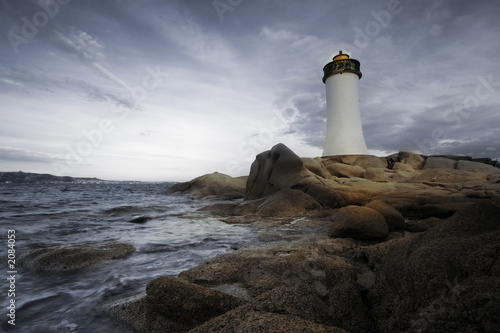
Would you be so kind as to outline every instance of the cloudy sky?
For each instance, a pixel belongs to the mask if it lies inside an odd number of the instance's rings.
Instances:
[[[370,153],[381,156],[403,150],[428,154],[456,154],[500,158],[500,73],[499,68],[500,2],[485,0],[470,1],[364,0],[360,1],[300,0],[110,0],[106,1],[46,0],[34,1],[0,0],[0,171],[23,171],[124,180],[188,180],[202,174],[217,171],[233,175],[246,175],[255,156],[281,141],[301,156],[321,156],[325,131],[325,88],[321,80],[323,67],[340,49],[359,60],[363,74],[360,84],[361,108],[365,136]]]

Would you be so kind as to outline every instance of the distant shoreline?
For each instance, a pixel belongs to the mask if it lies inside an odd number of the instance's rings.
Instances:
[[[31,183],[51,183],[55,182],[60,183],[85,182],[101,182],[105,180],[96,178],[86,178],[63,176],[57,176],[49,174],[28,173],[26,172],[19,171],[17,172],[0,172],[0,183],[14,184]]]

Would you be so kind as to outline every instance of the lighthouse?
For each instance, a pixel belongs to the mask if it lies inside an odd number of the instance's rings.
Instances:
[[[368,154],[362,128],[359,100],[359,80],[362,76],[360,69],[360,62],[350,58],[348,54],[340,52],[323,69],[324,75],[322,79],[326,86],[326,99],[327,129],[323,153],[323,156],[338,155],[363,154]]]

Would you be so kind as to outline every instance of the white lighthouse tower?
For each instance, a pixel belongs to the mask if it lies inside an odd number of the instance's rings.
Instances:
[[[323,81],[326,85],[327,130],[323,153],[323,156],[338,155],[363,154],[368,154],[367,148],[364,137],[362,127],[359,103],[359,80],[362,76],[359,61],[352,59],[346,54],[341,51],[332,59],[334,60],[323,67],[324,74]]]

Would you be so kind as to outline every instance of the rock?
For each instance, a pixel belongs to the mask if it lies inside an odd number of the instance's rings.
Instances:
[[[247,191],[245,195],[245,200],[252,200],[266,197],[277,192],[282,189],[292,188],[296,184],[303,181],[309,176],[301,158],[299,157],[283,144],[278,144],[269,151],[264,152],[256,156],[256,160],[252,163],[246,187]]]
[[[134,216],[132,219],[128,220],[128,222],[133,223],[141,224],[146,222],[152,219],[152,217],[145,215],[140,215],[138,216]]]
[[[383,215],[377,211],[368,207],[352,206],[345,206],[347,207],[340,208],[331,218],[333,225],[328,233],[329,237],[349,237],[357,239],[374,239],[387,237],[389,233],[387,224]]]
[[[410,167],[415,170],[422,169],[425,163],[425,158],[418,154],[403,151],[398,153],[398,161],[402,164]]]
[[[233,215],[234,213],[235,207],[238,205],[234,203],[217,203],[212,205],[211,205],[200,208],[199,211],[209,212],[211,214],[215,215],[226,216]]]
[[[171,321],[190,327],[195,327],[210,319],[218,316],[241,305],[242,301],[236,297],[177,278],[171,277],[159,277],[149,282],[146,288],[146,299],[148,306],[152,307],[155,311]]]
[[[359,166],[365,169],[372,167],[373,168],[387,168],[388,164],[386,158],[369,155],[343,155],[341,158],[341,162],[347,164],[355,166]]]
[[[373,200],[365,206],[372,209],[377,211],[383,215],[387,224],[389,231],[400,230],[404,229],[405,220],[401,213],[395,209],[395,208],[384,202],[379,200]]]
[[[418,331],[439,332],[451,331],[470,332],[486,331],[493,332],[499,327],[500,295],[500,270],[493,267],[500,267],[499,257],[500,253],[500,207],[486,202],[466,207],[449,218],[423,233],[364,248],[365,256],[378,273],[375,285],[367,293],[373,305],[371,312],[378,322],[378,330],[385,332],[414,332]]]
[[[411,165],[402,163],[400,162],[395,162],[392,168],[392,170],[397,171],[406,171],[410,172],[415,170]]]
[[[371,321],[357,281],[360,270],[336,254],[354,246],[353,240],[324,239],[318,240],[281,241],[246,247],[232,253],[220,255],[201,265],[180,273],[181,278],[207,286],[217,287],[238,282],[239,288],[245,289],[250,301],[245,305],[212,320],[197,328],[196,332],[209,331],[218,327],[228,327],[228,329],[235,329],[246,313],[257,311],[263,314],[281,314],[285,323],[292,323],[297,320],[314,322],[329,327],[340,327],[353,332],[368,332],[373,325]],[[262,328],[263,332],[273,331],[273,327]],[[317,328],[319,333],[325,328]],[[315,332],[306,328],[305,332]]]
[[[326,326],[307,320],[283,314],[252,311],[244,309],[236,309],[222,316],[218,317],[189,332],[192,333],[222,333],[245,332],[287,333],[320,332],[347,333],[347,331],[339,328]]]
[[[430,217],[425,219],[416,221],[411,223],[408,223],[405,228],[407,231],[414,232],[422,232],[427,230],[435,226],[436,226],[442,222],[442,219],[440,219],[436,217]]]
[[[467,171],[450,169],[428,169],[411,179],[411,182],[416,183],[441,183],[439,184],[448,183],[460,183],[472,181],[477,181],[483,183],[487,182],[488,177],[489,173]]]
[[[363,177],[368,180],[374,182],[387,182],[391,181],[390,173],[386,173],[384,168],[378,168],[370,167],[366,169],[365,176]]]
[[[476,172],[483,172],[496,174],[500,173],[500,168],[495,167],[491,165],[486,164],[477,162],[462,160],[461,160],[457,162],[457,170],[460,170]]]
[[[458,163],[454,160],[442,157],[428,157],[425,162],[425,164],[423,168],[424,170],[435,169],[456,169],[456,164]]]
[[[257,207],[256,214],[260,216],[280,216],[284,217],[291,216],[299,216],[310,210],[321,208],[321,205],[309,195],[301,191],[292,189],[284,189],[271,195],[261,204]]]
[[[135,247],[131,245],[123,243],[107,243],[103,244],[79,245],[62,246],[36,249],[24,251],[19,254],[17,258],[20,266],[39,272],[70,272],[85,268],[106,260],[115,259],[126,255],[135,251]]]
[[[175,333],[179,333],[188,332],[191,327],[173,321],[166,318],[157,312],[155,308],[149,305],[145,297],[140,297],[134,296],[134,297],[121,300],[105,306],[104,311],[112,318],[126,324],[136,332],[143,333],[162,333],[166,332]]]
[[[309,186],[299,187],[299,189],[310,195],[322,205],[331,208],[337,208],[349,205],[362,205],[371,200],[376,194],[376,192],[364,189],[344,188],[333,188],[322,185],[313,184]]]
[[[363,178],[365,174],[365,169],[359,166],[353,166],[341,163],[332,163],[327,166],[327,169],[331,175],[338,177],[340,177],[355,178],[353,177]]]
[[[213,199],[228,200],[242,198],[244,197],[246,189],[246,181],[247,177],[241,177],[235,178],[215,171],[214,173],[201,176],[194,179],[188,182],[176,184],[166,190],[166,194],[170,195],[176,193],[186,194],[196,199]]]
[[[331,178],[331,175],[329,171],[325,166],[325,165],[321,163],[321,159],[313,158],[302,158],[303,163],[305,168],[313,173],[318,176],[326,179]]]

